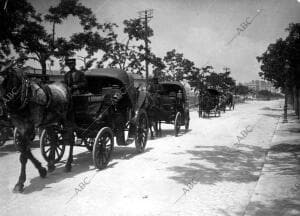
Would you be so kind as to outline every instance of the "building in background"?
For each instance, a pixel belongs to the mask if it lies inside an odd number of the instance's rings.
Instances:
[[[280,91],[280,90],[275,88],[272,83],[268,81],[258,80],[253,80],[250,82],[244,83],[244,85],[248,87],[250,89],[256,92],[263,90],[267,90],[273,93],[279,93]]]

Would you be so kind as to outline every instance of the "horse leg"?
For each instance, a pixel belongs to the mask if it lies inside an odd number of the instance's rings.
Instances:
[[[48,172],[53,172],[55,169],[55,152],[54,148],[50,147],[49,160],[47,165],[48,169]],[[44,129],[46,129],[49,136],[50,141],[50,145],[55,145],[57,142],[57,136],[55,131],[53,127],[51,126],[46,128]]]
[[[65,125],[64,132],[64,138],[63,138],[65,146],[67,144],[69,144],[70,147],[69,154],[65,167],[65,172],[70,172],[72,168],[73,156],[73,155],[74,137],[72,124],[73,123],[69,122]]]
[[[158,128],[159,126],[158,130],[159,136],[162,136],[161,121],[159,119],[158,122],[155,124],[158,124]]]
[[[21,165],[21,171],[18,182],[16,184],[13,190],[13,192],[18,193],[22,193],[24,190],[24,183],[26,180],[26,164],[28,160],[26,153],[26,150],[22,150],[20,154],[20,158],[19,158]]]
[[[32,162],[34,166],[38,169],[40,177],[43,178],[45,178],[47,174],[47,169],[43,167],[39,161],[34,157],[30,149],[28,149],[27,152],[27,158]]]
[[[154,127],[155,135],[158,137],[159,136],[158,131],[158,121],[155,121],[154,123]]]
[[[150,128],[151,139],[154,139],[153,126],[154,128],[152,120],[150,120],[150,125],[149,130]]]

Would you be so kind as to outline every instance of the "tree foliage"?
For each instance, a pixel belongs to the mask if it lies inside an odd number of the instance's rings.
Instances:
[[[145,38],[150,42],[149,37],[153,36],[153,31],[149,26],[146,32],[143,21],[139,19],[132,19],[123,21],[124,27],[123,32],[127,35],[126,42],[124,43],[118,41],[117,35],[112,29],[112,39],[110,45],[103,55],[101,60],[96,63],[98,67],[115,67],[132,73],[141,74],[145,69],[143,62],[146,60],[145,49],[144,45],[142,43]],[[157,62],[157,60],[153,53],[147,59],[150,63]]]
[[[276,42],[269,45],[267,49],[262,55],[257,57],[258,62],[261,63],[261,71],[259,74],[261,77],[273,83],[276,88],[280,87],[285,88],[286,83],[290,87],[295,85],[299,87],[300,85],[300,68],[299,64],[300,60],[300,23],[295,24],[291,23],[287,29],[288,35],[285,39],[279,38]]]

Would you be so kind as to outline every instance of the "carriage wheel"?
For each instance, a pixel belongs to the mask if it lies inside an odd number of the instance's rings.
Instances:
[[[5,128],[1,128],[0,131],[0,146],[3,146],[5,143],[7,139],[6,130]]]
[[[175,119],[174,126],[175,136],[179,136],[178,135],[180,131],[181,119],[181,113],[179,112],[177,112]]]
[[[95,139],[93,149],[93,158],[94,164],[97,169],[104,169],[107,165],[110,159],[114,144],[114,138],[112,130],[108,127],[103,127],[98,133]]]
[[[88,150],[88,151],[92,152],[93,151],[93,147],[95,139],[93,138],[86,138],[82,140],[82,142]]]
[[[146,146],[147,141],[148,137],[148,131],[149,127],[148,122],[148,118],[146,113],[145,110],[141,109],[138,114],[136,124],[136,129],[135,144],[137,152],[139,153],[143,152]]]
[[[41,153],[45,160],[48,162],[54,161],[54,163],[56,163],[60,161],[64,154],[65,149],[65,145],[63,143],[63,139],[61,129],[59,126],[52,126],[51,128],[47,128],[42,131],[40,139],[40,145]]]

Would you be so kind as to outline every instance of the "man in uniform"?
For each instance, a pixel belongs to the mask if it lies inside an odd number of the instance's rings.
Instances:
[[[70,71],[66,73],[64,77],[64,82],[70,87],[72,95],[80,94],[84,93],[86,91],[87,83],[85,76],[83,72],[76,69],[76,60],[74,59],[68,59],[66,60],[66,64],[70,69]]]

